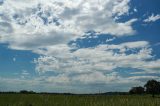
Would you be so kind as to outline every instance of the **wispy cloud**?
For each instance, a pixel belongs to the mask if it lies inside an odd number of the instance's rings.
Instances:
[[[158,14],[156,15],[152,14],[152,15],[148,17],[148,18],[143,21],[145,22],[154,22],[160,19],[160,15]]]

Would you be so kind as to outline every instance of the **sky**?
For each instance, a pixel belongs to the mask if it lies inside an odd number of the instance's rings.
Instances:
[[[143,86],[148,80],[153,79],[160,81],[160,4],[160,0],[0,0],[0,91],[7,91],[32,90],[38,92],[55,92],[62,93],[60,92],[80,93],[91,93],[115,91],[127,91],[134,86]]]

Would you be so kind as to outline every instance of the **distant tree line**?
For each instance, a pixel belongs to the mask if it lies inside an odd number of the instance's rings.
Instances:
[[[19,94],[17,93],[26,94],[36,94],[36,92],[32,91],[22,90],[18,92],[11,91],[5,92],[0,92],[0,94],[4,94],[2,93],[7,94]]]
[[[25,94],[34,94],[37,93],[33,91],[21,90],[20,93]]]
[[[153,96],[154,98],[155,94],[160,94],[160,82],[159,82],[155,80],[151,80],[147,81],[147,83],[142,87],[143,86],[136,87],[132,87],[129,92],[131,94],[142,94],[147,93],[148,94],[152,94],[152,98]]]

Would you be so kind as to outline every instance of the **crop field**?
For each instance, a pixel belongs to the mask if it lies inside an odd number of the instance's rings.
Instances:
[[[153,98],[149,95],[118,95],[114,96],[96,95],[63,95],[37,94],[0,94],[0,106],[160,106],[160,98],[158,97]]]

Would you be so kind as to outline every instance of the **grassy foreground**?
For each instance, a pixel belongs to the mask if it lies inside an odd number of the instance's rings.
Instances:
[[[90,96],[82,95],[52,95],[34,94],[0,94],[0,106],[160,106],[160,98],[153,98],[149,95],[141,96],[143,95],[126,95],[114,96],[96,95],[88,95]]]

